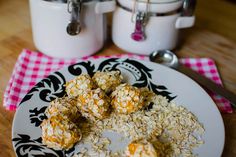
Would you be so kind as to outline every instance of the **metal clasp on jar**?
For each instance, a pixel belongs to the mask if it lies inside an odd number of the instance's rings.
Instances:
[[[71,15],[71,19],[70,22],[67,27],[67,33],[70,35],[78,35],[81,31],[81,26],[80,15],[82,8],[82,0],[68,0],[68,11]]]
[[[138,12],[136,16],[135,25],[135,29],[133,33],[131,34],[131,38],[136,41],[144,41],[146,38],[145,31],[145,27],[147,20],[147,13],[143,12]]]

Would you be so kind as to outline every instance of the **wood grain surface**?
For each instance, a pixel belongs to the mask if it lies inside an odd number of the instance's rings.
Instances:
[[[199,0],[196,14],[197,16],[196,27],[181,32],[182,37],[180,47],[175,51],[179,57],[209,57],[215,60],[219,69],[225,87],[235,93],[236,93],[236,46],[235,42],[236,40],[236,8],[234,0],[229,1],[223,0]],[[2,102],[4,90],[8,82],[17,58],[23,48],[28,48],[32,50],[36,50],[33,43],[31,31],[29,9],[27,0],[8,0],[10,1],[0,0],[0,83],[0,101]],[[11,111],[6,111],[0,104],[0,157],[14,157],[15,155],[12,147],[11,138],[12,121],[15,113]],[[236,156],[236,113],[231,114],[222,114],[225,125],[226,134],[225,149],[224,147],[223,157],[231,157]],[[110,41],[105,46],[103,50],[97,53],[97,55],[102,55],[126,53],[118,48]]]

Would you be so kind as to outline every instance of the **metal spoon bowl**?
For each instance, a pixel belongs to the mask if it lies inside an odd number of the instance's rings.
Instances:
[[[158,50],[160,51],[156,51],[152,52],[150,56],[149,57],[150,61],[165,65],[166,66],[173,68],[176,68],[178,65],[179,64],[177,56],[172,52],[169,50]]]

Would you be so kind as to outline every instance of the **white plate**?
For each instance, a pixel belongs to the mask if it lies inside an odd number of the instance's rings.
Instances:
[[[81,73],[87,73],[91,75],[98,70],[102,71],[107,70],[119,69],[127,82],[135,85],[141,87],[147,86],[155,92],[166,96],[170,99],[174,99],[177,104],[183,105],[197,116],[200,122],[204,125],[205,131],[203,136],[204,144],[197,148],[194,152],[198,154],[201,157],[220,157],[223,151],[225,135],[223,121],[219,112],[215,104],[205,91],[196,83],[192,80],[184,75],[176,71],[154,63],[132,59],[122,58],[115,58],[107,59],[103,58],[94,60],[80,62],[56,72],[44,79],[31,89],[31,91],[25,96],[16,112],[13,123],[12,136],[14,150],[19,157],[26,155],[27,156],[35,156],[39,155],[48,156],[65,156],[65,153],[70,154],[76,153],[76,149],[72,149],[68,152],[60,151],[56,151],[52,149],[49,149],[41,143],[41,130],[39,126],[42,120],[45,118],[44,111],[50,101],[65,94],[64,86],[65,82],[70,80]]]

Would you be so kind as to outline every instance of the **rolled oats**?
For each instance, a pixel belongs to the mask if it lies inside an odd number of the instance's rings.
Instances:
[[[77,105],[80,110],[81,114],[85,117],[89,119],[94,121],[97,119],[102,119],[106,118],[109,114],[110,110],[110,102],[109,98],[105,93],[104,91],[99,88],[96,88],[98,89],[83,91],[77,98]]]
[[[67,82],[65,86],[66,86],[66,92],[69,98],[70,97],[75,97],[83,93],[83,91],[90,90],[96,87],[90,76],[87,74],[82,74],[80,75],[68,82]]]
[[[141,140],[133,141],[127,146],[125,153],[127,157],[160,157],[159,153],[157,153],[155,148],[154,148],[153,144],[152,144],[146,140],[144,139]]]
[[[96,84],[99,87],[107,93],[109,93],[113,91],[118,85],[120,85],[123,78],[120,71],[115,71],[99,72],[99,71],[95,73],[92,79],[93,79],[93,80]]]
[[[202,124],[198,122],[197,117],[185,108],[167,100],[164,96],[157,95],[146,88],[137,88],[127,84],[121,84],[122,77],[117,70],[112,72],[96,72],[92,79],[87,74],[83,74],[72,80],[66,84],[66,92],[70,98],[60,98],[53,101],[46,111],[46,115],[50,118],[41,124],[42,130],[42,135],[43,143],[49,147],[58,149],[62,148],[67,149],[73,146],[80,138],[82,143],[91,143],[92,150],[80,151],[76,156],[98,156],[99,153],[103,156],[118,157],[125,156],[125,152],[121,151],[115,152],[108,150],[108,147],[111,143],[110,139],[102,137],[103,131],[113,131],[121,134],[133,141],[128,147],[137,146],[134,152],[144,152],[144,157],[145,153],[151,153],[159,157],[198,156],[192,150],[205,142],[201,138],[204,132],[204,128]],[[79,114],[78,110],[89,120],[79,122],[76,126],[70,119],[76,118]],[[110,98],[105,94],[113,91]],[[115,112],[110,112],[111,105]],[[131,152],[129,149],[128,153],[131,157]],[[81,133],[84,137],[81,139]],[[65,117],[73,117],[68,119]],[[101,87],[96,89],[96,86]]]
[[[136,87],[126,84],[122,84],[117,87],[116,87],[115,91],[112,92],[111,97],[111,104],[116,112],[119,113],[125,114],[129,114],[139,110],[139,109],[143,108],[144,104],[144,99],[142,95],[141,94],[141,90]]]
[[[71,120],[75,122],[81,117],[81,115],[76,105],[76,100],[68,97],[64,97],[60,98],[56,98],[55,100],[51,101],[49,106],[47,108],[45,112],[46,116],[49,118],[58,114],[61,114],[59,115],[67,117]]]
[[[81,140],[82,136],[81,132],[77,125],[76,125],[67,118],[60,115],[54,115],[56,116],[51,116],[51,117],[43,121],[41,125],[42,131],[42,143],[46,145],[50,148],[59,149],[70,149],[76,143],[80,140]]]

